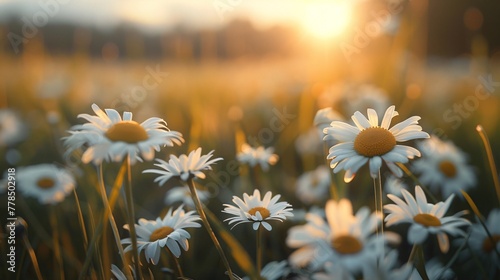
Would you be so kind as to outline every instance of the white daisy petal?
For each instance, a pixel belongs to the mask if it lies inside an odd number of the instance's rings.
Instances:
[[[382,164],[382,158],[377,156],[370,159],[369,162],[370,173],[372,178],[377,178]]]
[[[361,130],[371,127],[371,125],[368,119],[358,111],[354,113],[354,114],[351,118],[358,128]]]
[[[391,128],[388,130],[392,133],[396,135],[398,135],[399,132],[403,130],[407,127],[414,124],[416,124],[419,122],[417,121],[421,119],[419,116],[414,116],[407,119],[406,120],[395,125]]]
[[[378,120],[378,116],[375,110],[374,110],[370,108],[367,111],[367,113],[371,128],[372,127],[377,127],[379,125]]]
[[[144,246],[145,248],[145,256],[147,260],[151,260],[153,264],[157,264],[157,260],[155,258],[156,253],[157,249],[159,251],[157,247],[153,244],[151,244]]]
[[[253,224],[253,228],[254,230],[258,230],[259,226],[261,223],[259,222],[254,222]]]
[[[272,226],[268,223],[266,222],[262,222],[262,224],[266,230],[271,231],[272,230]]]
[[[413,224],[408,231],[408,241],[413,244],[420,244],[424,242],[427,238],[428,234],[428,232],[426,228],[419,224]]]
[[[438,233],[437,236],[438,242],[441,252],[446,253],[449,251],[449,240],[448,236],[444,233]]]
[[[388,108],[385,113],[382,121],[380,126],[383,128],[388,129],[393,117],[397,116],[399,112],[395,111],[395,106],[393,105]]]
[[[347,170],[344,175],[344,182],[348,183],[352,181],[354,179],[355,175],[355,173],[352,173],[351,170]]]

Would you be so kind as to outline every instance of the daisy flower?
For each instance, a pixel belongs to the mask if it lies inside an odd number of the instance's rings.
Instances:
[[[282,262],[274,261],[269,263],[263,267],[260,275],[262,279],[271,280],[277,280],[289,274],[290,270],[288,266],[288,262],[286,260],[280,261]],[[241,279],[246,280],[250,280],[250,278],[248,277],[244,277]]]
[[[301,267],[309,265],[311,269],[315,270],[330,262],[339,264],[345,269],[352,273],[360,273],[364,263],[369,256],[376,253],[384,239],[398,241],[389,234],[384,235],[383,239],[379,238],[374,234],[381,221],[380,215],[374,213],[370,213],[369,207],[361,207],[354,216],[351,202],[347,199],[343,199],[338,202],[331,200],[327,202],[325,210],[327,222],[323,218],[316,214],[310,213],[306,215],[306,224],[293,227],[289,230],[286,242],[289,247],[299,249],[292,253],[289,259],[292,265]]]
[[[63,201],[66,196],[74,190],[75,186],[75,181],[72,175],[67,171],[52,164],[40,164],[31,166],[19,168],[17,174],[17,183],[18,189],[24,196],[37,198],[41,204],[55,204]]]
[[[328,196],[329,192],[330,184],[330,172],[327,166],[319,166],[318,168],[312,171],[307,172],[303,174],[297,179],[296,186],[296,193],[298,198],[303,202],[309,204],[325,201]]]
[[[245,143],[242,146],[241,152],[237,154],[237,160],[243,164],[247,164],[252,167],[259,165],[261,166],[262,170],[267,171],[270,165],[276,164],[279,158],[278,155],[274,154],[274,148],[270,147],[269,148],[265,148],[261,146],[254,148],[249,145]]]
[[[432,190],[436,192],[441,192],[443,197],[449,197],[452,193],[459,194],[461,190],[467,191],[476,184],[476,177],[472,168],[466,164],[467,156],[451,142],[447,142],[441,141],[437,136],[432,136],[431,138],[419,143],[419,150],[422,151],[422,158],[414,162],[412,168],[415,173],[420,174],[419,179],[423,185],[428,186]]]
[[[173,146],[174,144],[181,145],[184,141],[181,133],[169,130],[165,121],[157,117],[150,118],[140,124],[132,119],[132,112],[124,112],[122,117],[115,109],[109,109],[101,110],[96,104],[92,104],[92,108],[96,115],[81,114],[77,117],[87,120],[88,123],[73,126],[69,136],[64,138],[64,144],[68,149],[67,154],[83,146],[88,146],[82,157],[82,162],[87,163],[92,162],[99,165],[103,160],[117,162],[128,156],[132,165],[138,160],[144,159],[149,161],[154,158],[155,151],[159,151],[161,146]]]
[[[160,159],[155,160],[159,163],[153,164],[162,169],[148,169],[143,171],[143,173],[151,173],[160,175],[154,181],[158,183],[161,186],[167,181],[174,177],[179,178],[184,181],[187,181],[192,178],[196,177],[202,179],[207,178],[203,171],[208,170],[212,170],[211,165],[223,159],[221,158],[210,159],[212,158],[214,150],[205,155],[201,155],[202,149],[198,148],[197,150],[190,152],[188,156],[184,154],[179,157],[171,154],[168,162]]]
[[[408,223],[411,225],[408,231],[408,241],[413,244],[421,244],[426,240],[429,234],[436,234],[440,248],[443,253],[449,252],[449,241],[448,234],[455,236],[460,236],[464,237],[466,234],[460,227],[470,225],[469,221],[460,217],[466,213],[463,211],[451,216],[445,215],[454,197],[453,193],[445,202],[439,202],[435,204],[428,203],[425,194],[420,186],[415,186],[415,195],[416,199],[406,190],[402,189],[401,191],[405,201],[394,195],[388,194],[387,196],[396,204],[388,204],[383,207],[389,214],[385,217],[386,226],[403,223]]]
[[[325,136],[324,140],[334,139],[340,142],[330,148],[327,158],[332,160],[330,166],[336,174],[342,169],[346,170],[344,181],[349,182],[353,179],[356,173],[364,164],[368,163],[371,176],[377,178],[383,160],[392,172],[398,177],[402,177],[402,170],[395,163],[405,163],[416,156],[420,156],[420,152],[415,148],[403,145],[398,145],[397,143],[415,139],[428,138],[429,136],[426,132],[420,131],[423,129],[417,124],[420,117],[414,116],[389,128],[392,118],[399,114],[395,111],[395,106],[390,106],[386,111],[384,116],[380,125],[376,111],[372,109],[367,110],[368,119],[358,111],[352,116],[355,126],[339,121],[333,121],[329,127],[324,129]]]
[[[0,146],[9,146],[13,145],[22,141],[26,138],[27,134],[27,129],[25,124],[20,118],[16,112],[10,109],[0,109]]]
[[[488,216],[485,223],[493,239],[493,240],[489,237],[484,227],[479,223],[472,224],[470,236],[468,240],[470,247],[483,264],[488,268],[489,275],[495,275],[495,270],[500,270],[500,259],[498,256],[498,252],[500,252],[500,209],[497,208],[491,211]]]
[[[195,206],[194,202],[193,202],[189,186],[179,186],[171,188],[167,191],[165,197],[165,201],[164,199],[165,204],[170,205],[175,203],[180,202],[185,205],[189,208],[194,208]],[[208,200],[210,194],[209,191],[200,189],[197,188],[197,193],[199,198],[202,203]]]
[[[253,229],[257,230],[261,224],[266,230],[271,231],[273,227],[267,222],[274,220],[282,221],[289,217],[293,216],[291,205],[286,202],[278,202],[281,195],[276,195],[272,198],[272,194],[269,190],[265,195],[261,201],[260,191],[255,188],[253,195],[243,194],[243,200],[236,196],[233,196],[233,203],[237,205],[235,206],[224,203],[225,209],[221,211],[234,216],[224,220],[229,222],[230,225],[234,223],[233,227],[242,223],[253,223]]]
[[[172,212],[172,207],[163,218],[158,218],[154,220],[139,219],[139,224],[134,225],[138,236],[137,244],[139,253],[144,250],[146,259],[153,264],[157,264],[160,256],[161,248],[166,246],[173,255],[178,258],[181,253],[180,247],[186,251],[189,247],[188,241],[190,234],[184,229],[189,228],[197,228],[202,226],[196,222],[201,219],[194,211],[184,212],[182,205]],[[121,244],[131,244],[131,238],[126,238],[121,240]],[[132,245],[125,247],[125,252],[132,250]],[[130,230],[128,223],[124,228]]]

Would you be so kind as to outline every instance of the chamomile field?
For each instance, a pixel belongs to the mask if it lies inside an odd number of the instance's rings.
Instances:
[[[153,24],[174,25],[162,19],[158,2],[122,7],[112,1],[102,11],[123,11],[124,24],[101,30],[96,26],[58,21],[58,16],[86,6],[78,1],[70,3],[53,0],[24,15],[2,1],[11,18],[0,22],[0,147],[2,179],[0,189],[1,279],[446,279],[497,279],[500,275],[500,192],[499,173],[500,43],[493,30],[495,5],[462,1],[454,9],[426,1],[365,1],[355,4],[342,1],[276,2],[215,1],[206,5],[188,2],[176,14],[188,23],[152,34]],[[283,18],[271,12],[281,9],[292,18],[271,26],[267,22]],[[212,17],[224,24],[200,27],[192,24]],[[187,11],[204,11],[197,20]],[[435,26],[437,15],[442,15],[442,25]]]

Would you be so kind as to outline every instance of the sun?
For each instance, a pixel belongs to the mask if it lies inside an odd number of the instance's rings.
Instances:
[[[352,14],[352,6],[349,1],[336,0],[332,1],[317,1],[309,3],[306,7],[305,14],[302,20],[301,24],[304,30],[314,36],[320,39],[327,39],[336,37],[340,35],[345,31],[351,20]]]

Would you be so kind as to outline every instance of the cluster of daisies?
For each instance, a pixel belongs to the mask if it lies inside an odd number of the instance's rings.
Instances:
[[[133,226],[137,235],[135,241],[132,236],[121,240],[126,252],[132,251],[135,242],[139,253],[144,252],[145,259],[152,264],[158,264],[162,250],[165,246],[173,256],[180,258],[182,250],[186,251],[190,248],[188,241],[191,237],[188,229],[201,227],[200,220],[202,219],[197,211],[185,211],[184,207],[195,208],[196,198],[206,201],[209,197],[208,192],[198,188],[188,188],[194,179],[205,179],[205,170],[211,170],[211,166],[223,158],[213,158],[213,151],[203,155],[201,148],[179,156],[170,155],[168,161],[154,157],[156,152],[166,146],[181,145],[184,141],[181,133],[169,130],[165,121],[159,118],[150,118],[141,123],[134,121],[130,112],[126,112],[121,115],[114,109],[101,109],[95,103],[91,106],[96,115],[82,114],[77,117],[87,120],[86,123],[73,126],[68,136],[63,139],[67,155],[83,148],[83,153],[81,157],[83,163],[91,163],[98,166],[106,162],[125,162],[131,166],[140,161],[156,159],[155,168],[143,170],[143,173],[151,173],[158,176],[153,180],[161,186],[171,179],[175,179],[183,185],[167,191],[166,202],[170,204],[180,201],[184,202],[177,209],[170,208],[165,215],[154,220],[140,219]],[[19,190],[28,197],[36,197],[41,204],[58,204],[76,188],[75,179],[67,169],[51,164],[43,164],[18,169]],[[259,190],[255,189],[252,195],[243,194],[243,199],[233,196],[234,205],[226,204],[223,212],[230,215],[226,220],[232,226],[243,223],[251,223],[256,231],[261,225],[268,231],[272,230],[272,220],[282,221],[293,215],[291,205],[286,202],[279,202],[280,195],[273,196],[271,192],[267,192],[262,198]],[[253,148],[245,143],[238,157],[240,163],[252,166],[260,165],[265,171],[279,159],[274,153],[272,148],[265,149],[261,147]],[[260,273],[265,276],[276,275],[276,267],[281,271],[286,271],[286,262],[271,262]],[[118,278],[127,275],[116,266],[113,266],[113,274]],[[123,227],[130,231],[132,226],[127,224]],[[132,269],[135,276],[137,271]]]
[[[232,198],[232,204],[223,204],[222,214],[230,228],[249,222],[254,231],[272,231],[274,222],[290,219],[297,224],[289,227],[285,244],[293,250],[287,260],[269,262],[265,267],[257,267],[262,279],[281,279],[288,276],[301,279],[450,279],[456,276],[450,267],[456,263],[466,263],[472,257],[482,262],[483,275],[496,275],[500,267],[500,209],[495,209],[484,219],[480,216],[474,223],[464,217],[469,213],[463,209],[450,215],[455,200],[476,185],[475,171],[468,165],[466,154],[450,142],[424,132],[418,122],[421,117],[413,116],[392,126],[391,121],[398,115],[395,106],[386,106],[384,111],[375,105],[376,110],[368,108],[365,115],[359,111],[354,112],[350,121],[343,120],[341,114],[328,107],[317,112],[312,131],[297,139],[296,147],[299,153],[322,153],[324,147],[328,148],[326,158],[331,166],[320,165],[306,172],[296,180],[296,196],[303,204],[311,207],[306,210],[295,209],[278,194],[273,196],[272,192],[261,193],[259,189]],[[157,265],[165,248],[177,258],[187,251],[193,228],[205,227],[217,247],[218,242],[205,215],[202,204],[210,200],[210,193],[199,183],[221,158],[214,158],[214,150],[204,155],[201,148],[179,156],[170,155],[168,159],[155,158],[156,153],[163,147],[183,144],[185,140],[180,132],[170,130],[162,118],[150,118],[141,123],[134,121],[130,112],[124,112],[122,116],[114,109],[100,109],[95,103],[92,107],[95,115],[83,114],[79,115],[86,123],[73,126],[63,141],[68,155],[82,149],[81,161],[99,166],[106,162],[124,162],[130,166],[140,161],[155,161],[154,167],[142,172],[156,175],[154,182],[161,186],[173,179],[180,184],[166,191],[165,204],[170,205],[181,202],[180,207],[168,209],[165,215],[152,220],[141,218],[135,224],[124,224],[124,228],[130,231],[131,236],[120,240],[125,252],[138,251],[150,264]],[[52,164],[42,164],[18,169],[18,190],[28,197],[34,197],[42,204],[56,204],[75,191],[76,181],[68,169]],[[385,179],[384,208],[373,211],[366,205],[354,211],[356,203],[338,192],[335,200],[330,198],[335,187],[334,175],[342,171],[344,184],[352,183],[356,176],[366,172],[376,184]],[[273,148],[254,147],[244,143],[236,157],[240,163],[253,167],[259,166],[264,173],[279,160]],[[136,275],[137,271],[117,268],[114,264],[111,271],[117,279],[127,279],[127,275]],[[413,188],[408,188],[403,175],[407,172],[419,180]],[[413,247],[411,256],[403,256],[398,248],[407,243]],[[431,250],[436,243],[440,253],[432,258],[426,257],[423,248]],[[230,279],[240,278],[226,266]],[[382,170],[388,170],[391,175],[386,175]]]
[[[328,107],[317,112],[313,130],[324,133],[322,143],[309,132],[297,141],[297,147],[306,144],[316,146],[326,145],[330,149],[327,158],[334,173],[344,172],[344,182],[349,183],[366,167],[375,184],[378,180],[385,179],[385,192],[388,199],[383,207],[383,213],[370,211],[365,205],[353,215],[352,202],[345,198],[336,201],[326,199],[332,187],[336,188],[336,184],[323,165],[305,173],[297,180],[296,195],[305,205],[314,205],[304,214],[305,223],[291,228],[286,241],[288,246],[297,249],[291,254],[289,261],[293,267],[306,268],[312,279],[454,279],[456,276],[451,266],[471,265],[471,258],[481,261],[482,275],[477,279],[495,279],[500,267],[499,257],[500,245],[498,232],[500,228],[492,223],[492,219],[498,218],[498,209],[493,209],[484,223],[480,217],[473,223],[464,217],[469,211],[463,210],[453,214],[449,213],[456,196],[463,200],[462,191],[468,191],[476,185],[475,170],[467,164],[467,155],[452,143],[427,134],[418,124],[420,117],[414,116],[392,126],[390,121],[399,114],[392,105],[384,111],[368,108],[366,117],[359,111],[354,112],[350,121],[344,121],[339,113]],[[408,188],[403,176],[406,171],[418,184],[412,189]],[[410,244],[413,248],[411,255],[401,256],[401,244]],[[433,258],[417,253],[423,248],[434,253]],[[400,144],[412,140],[416,143],[416,147]],[[320,150],[310,148],[297,151],[314,152]],[[385,164],[390,174],[380,172]],[[325,209],[314,207],[325,203]],[[435,243],[439,249],[437,253],[433,248]],[[399,232],[389,231],[394,228]]]

